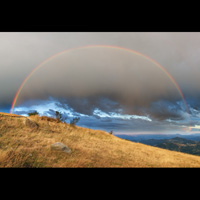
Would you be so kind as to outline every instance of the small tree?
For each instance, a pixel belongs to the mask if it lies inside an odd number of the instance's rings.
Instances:
[[[65,122],[65,120],[68,118],[66,116],[62,116],[64,115],[62,114],[58,111],[56,111],[55,115],[56,113],[56,118],[60,123],[60,121]]]
[[[112,135],[113,133],[112,129],[109,133]]]
[[[59,121],[61,121],[62,117],[62,114],[60,112],[56,111],[56,119]]]
[[[76,117],[74,118],[70,121],[70,125],[74,126],[75,124],[76,126],[76,122],[77,124],[80,119],[80,117]]]

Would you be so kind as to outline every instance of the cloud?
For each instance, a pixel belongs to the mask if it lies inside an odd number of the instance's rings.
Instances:
[[[46,101],[34,101],[34,105],[26,107],[27,106],[21,107],[16,107],[13,113],[25,115],[30,112],[35,111],[39,112],[40,115],[44,115],[48,116],[55,117],[55,112],[58,111],[62,114],[68,124],[73,117],[80,117],[80,120],[77,125],[79,126],[92,128],[95,129],[104,130],[108,132],[112,130],[116,133],[131,133],[138,132],[136,133],[143,132],[174,132],[174,130],[184,132],[190,126],[194,126],[199,123],[189,123],[188,119],[184,118],[180,120],[181,119],[162,119],[152,118],[152,116],[148,116],[126,115],[119,111],[118,113],[110,112],[105,112],[99,109],[94,110],[93,115],[87,115],[74,111],[74,109],[66,105],[62,107],[62,105],[58,100],[53,99]],[[169,110],[172,109],[168,104]],[[166,106],[167,109],[167,102],[165,102]]]
[[[30,99],[47,99],[51,96],[60,100],[60,104],[66,104],[77,112],[89,115],[97,108],[107,112],[116,112],[120,109],[122,109],[124,114],[140,114],[141,108],[146,108],[150,107],[152,103],[161,99],[165,99],[174,102],[180,100],[181,96],[175,86],[167,75],[157,66],[149,60],[142,56],[122,50],[110,48],[98,47],[94,48],[80,49],[64,53],[52,59],[40,68],[29,78],[19,96],[18,104]]]
[[[145,116],[150,118],[154,121],[160,121],[167,124],[166,120],[183,121],[188,117],[185,110],[184,105],[180,106],[177,102],[183,102],[180,94],[175,86],[166,74],[157,66],[149,60],[130,52],[117,49],[105,48],[86,48],[61,54],[51,59],[47,62],[31,76],[24,86],[18,98],[17,105],[35,109],[31,106],[38,104],[43,105],[43,112],[50,110],[43,104],[51,95],[57,103],[57,108],[70,110],[74,113],[96,117],[97,121],[98,115],[94,116],[94,110],[97,108],[108,114],[112,112],[119,114]],[[198,116],[200,95],[199,91],[200,79],[199,61],[200,45],[200,33],[139,33],[84,33],[0,33],[0,53],[1,57],[0,64],[0,106],[11,105],[13,99],[19,87],[23,81],[32,70],[47,58],[59,52],[76,47],[95,44],[119,46],[132,49],[150,57],[162,65],[174,78],[180,87],[189,105],[192,116],[197,120]],[[112,119],[112,123],[115,123],[117,119]],[[192,109],[198,110],[196,114]]]
[[[183,120],[185,118],[184,115],[184,114],[186,111],[185,105],[183,106],[184,103],[182,101],[176,102],[171,102],[164,100],[160,100],[156,102],[154,102],[152,103],[150,108],[145,112],[149,113],[152,118],[159,120],[164,120],[168,119],[173,120]]]

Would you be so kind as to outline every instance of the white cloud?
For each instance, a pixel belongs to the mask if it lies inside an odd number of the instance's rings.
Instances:
[[[93,113],[94,114],[102,118],[106,118],[119,119],[127,120],[136,119],[140,119],[148,121],[152,121],[149,117],[145,116],[131,115],[125,114],[123,115],[118,113],[110,112],[109,113],[109,114],[102,111],[98,109],[95,109]]]

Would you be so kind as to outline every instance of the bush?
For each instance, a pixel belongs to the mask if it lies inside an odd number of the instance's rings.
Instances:
[[[55,116],[56,114],[56,119],[59,121],[66,122],[64,121],[68,118],[66,116],[62,116],[64,115],[62,114],[58,111],[56,111]]]
[[[30,116],[36,115],[40,114],[36,111],[32,112],[27,114]]]
[[[60,112],[56,111],[56,119],[60,121],[62,120],[62,114]]]
[[[80,119],[80,117],[76,117],[74,118],[70,121],[70,125],[74,126],[75,124],[76,126],[76,122],[77,124]]]
[[[112,129],[109,133],[112,135],[113,133]]]

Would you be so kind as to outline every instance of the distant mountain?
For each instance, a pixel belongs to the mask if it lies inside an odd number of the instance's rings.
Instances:
[[[132,141],[140,142],[141,141],[154,139],[157,140],[165,139],[169,139],[177,137],[187,139],[189,140],[200,141],[200,134],[190,134],[186,135],[180,134],[176,133],[178,134],[146,134],[130,135],[126,135],[122,134],[114,135],[120,138]]]
[[[176,138],[166,139],[157,139],[141,140],[140,143],[141,143],[157,147],[170,150],[177,151],[190,154],[196,155],[200,155],[200,142],[198,141],[191,140],[180,137],[174,137]]]
[[[139,142],[145,140],[155,139],[157,140],[164,139],[168,139],[181,136],[180,134],[171,135],[169,134],[146,134],[130,135],[126,135],[122,134],[124,135],[117,134],[119,135],[114,135],[120,138],[132,141]]]

